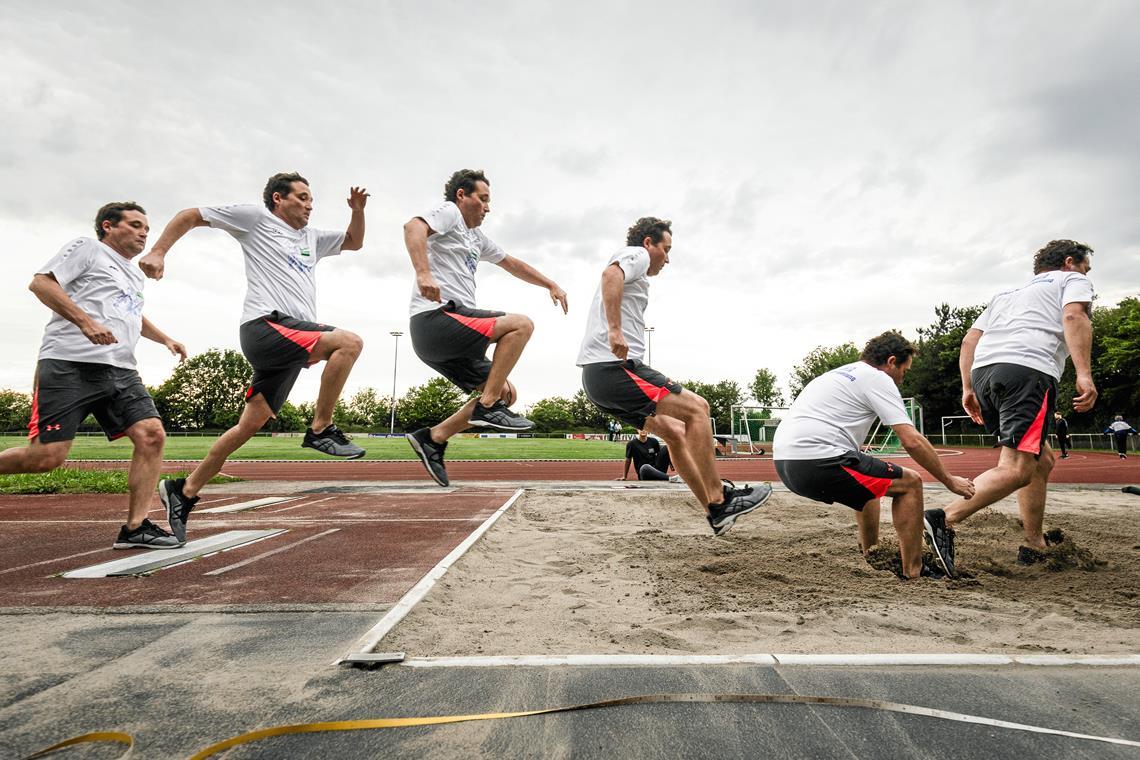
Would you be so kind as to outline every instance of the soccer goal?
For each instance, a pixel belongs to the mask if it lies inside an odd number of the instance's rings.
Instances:
[[[876,421],[865,443],[865,447],[868,452],[880,455],[898,454],[903,452],[903,448],[897,436],[891,427],[883,425],[880,419]],[[924,434],[923,408],[914,397],[903,398],[904,407],[908,416],[918,432]]]
[[[755,406],[749,405],[732,405],[731,410],[731,436],[736,448],[745,449],[751,454],[755,454],[761,449],[771,452],[771,445],[776,429],[788,411],[788,407]]]

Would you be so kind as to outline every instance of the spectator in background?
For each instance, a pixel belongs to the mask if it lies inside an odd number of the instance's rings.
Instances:
[[[668,472],[672,465],[670,459],[667,445],[655,438],[649,437],[647,430],[637,430],[637,437],[627,443],[625,455],[625,468],[621,480],[628,480],[631,462],[638,480],[668,480]]]
[[[1054,413],[1055,426],[1055,430],[1062,459],[1069,457],[1070,442],[1068,428],[1068,424],[1059,411]]]
[[[1113,422],[1106,428],[1104,432],[1113,436],[1116,448],[1120,459],[1127,459],[1127,450],[1128,436],[1131,434],[1136,434],[1137,430],[1128,423],[1124,421],[1122,415],[1116,415]]]

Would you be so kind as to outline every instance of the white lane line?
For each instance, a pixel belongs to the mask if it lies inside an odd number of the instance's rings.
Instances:
[[[229,531],[193,541],[178,549],[166,550],[130,550],[138,553],[131,556],[69,571],[61,575],[66,578],[99,578],[112,576],[141,574],[183,563],[206,555],[241,546],[286,532],[284,528],[271,530],[253,530]]]
[[[524,493],[524,489],[518,488],[508,500],[433,568],[410,590],[397,603],[387,614],[358,640],[351,654],[372,652],[380,641],[427,594],[430,589],[447,571]],[[333,664],[340,664],[343,659],[337,659]]]
[[[110,547],[103,547],[103,548],[87,551],[47,560],[40,561],[16,567],[0,570],[0,574],[9,573],[24,569],[62,561],[69,559],[107,551]]]
[[[304,497],[267,497],[259,499],[216,507],[203,510],[196,510],[198,514],[216,514],[237,512],[255,509],[259,507],[282,503]]]
[[[204,575],[209,576],[219,575],[247,565],[267,557],[277,554],[305,543],[339,531],[339,528],[334,528],[315,535],[304,538],[290,544],[285,545],[233,564],[204,573]]]
[[[1140,654],[1101,656],[913,653],[909,654],[828,654],[660,655],[595,654],[447,657],[414,657],[405,659],[402,664],[409,667],[429,668],[440,667],[473,667],[597,665],[603,666],[632,665],[654,666],[751,664],[773,666],[992,666],[1000,665],[1140,667]]]
[[[317,500],[310,502],[305,502],[280,509],[270,510],[266,513],[270,514],[274,514],[298,508],[304,506],[310,506],[336,498],[336,496],[331,496],[326,498]]]

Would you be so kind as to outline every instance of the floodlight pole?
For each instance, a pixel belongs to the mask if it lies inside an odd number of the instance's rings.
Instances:
[[[645,328],[645,331],[647,335],[647,358],[646,363],[652,366],[652,356],[651,352],[652,344],[652,334],[656,328],[650,326]]]
[[[396,408],[396,381],[398,361],[398,345],[399,339],[404,333],[400,331],[391,331],[389,334],[395,338],[393,377],[390,420],[390,436],[394,434],[394,420]]]

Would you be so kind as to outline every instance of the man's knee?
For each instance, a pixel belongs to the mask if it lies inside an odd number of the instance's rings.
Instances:
[[[165,445],[166,435],[161,421],[155,418],[151,418],[139,422],[132,426],[130,437],[136,449],[152,452],[161,451]]]
[[[356,334],[348,331],[341,331],[341,346],[336,350],[342,350],[355,356],[359,356],[363,349],[364,343],[362,338]]]
[[[514,319],[516,320],[514,329],[512,330],[528,337],[533,334],[534,328],[533,320],[527,316],[523,315],[514,315]]]
[[[895,481],[898,486],[907,491],[921,491],[923,486],[921,476],[914,470],[907,468],[902,468],[903,472],[902,476]]]

